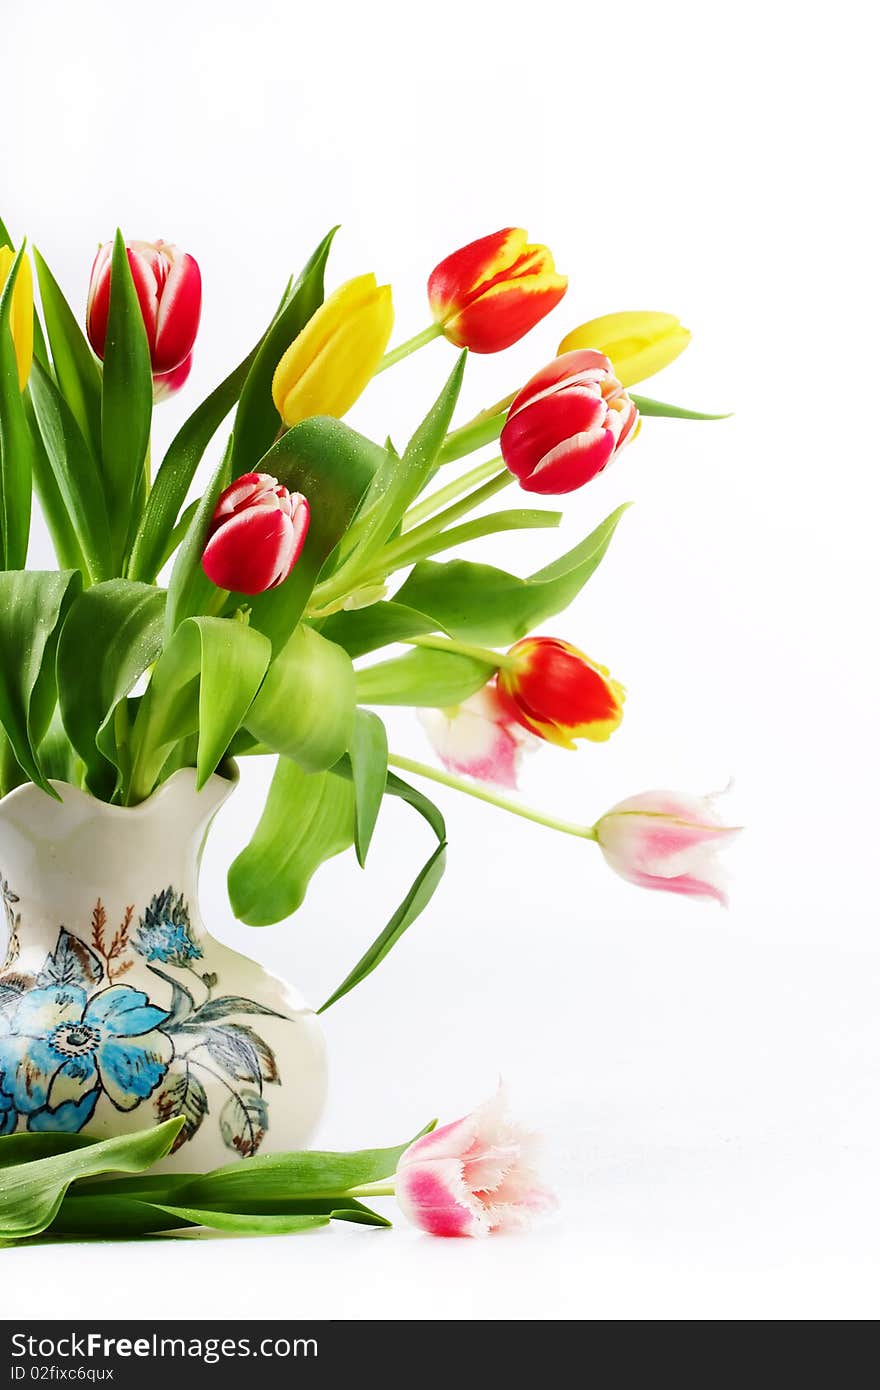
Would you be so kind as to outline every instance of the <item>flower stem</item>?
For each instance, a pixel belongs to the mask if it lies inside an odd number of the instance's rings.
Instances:
[[[515,396],[511,395],[493,406],[481,412],[469,422],[448,434],[440,452],[438,461],[441,465],[455,461],[498,439],[506,421],[509,407]]]
[[[344,1190],[339,1195],[346,1198],[352,1198],[386,1196],[392,1196],[396,1194],[394,1184],[386,1180],[377,1180],[376,1182],[364,1184]]]
[[[474,785],[454,775],[407,758],[392,754],[388,759],[389,766],[414,775],[424,777],[542,826],[583,839],[596,841],[595,828],[558,819],[532,808],[520,804],[482,786]]]
[[[441,324],[433,323],[428,327],[385,354],[378,365],[375,375],[377,375],[441,335],[443,331]]]
[[[440,636],[418,636],[403,640],[403,645],[410,645],[462,655],[488,664],[497,669],[517,669],[518,659],[488,648]]]
[[[456,520],[482,504],[513,481],[513,475],[503,466],[484,484],[415,529],[409,531],[398,540],[384,547],[376,556],[369,574],[361,577],[360,583],[370,583],[409,563],[414,551],[425,541],[443,532]],[[495,459],[494,463],[496,471],[501,459]]]
[[[409,509],[403,517],[402,530],[406,533],[465,492],[497,474],[501,460],[497,457],[493,457],[470,470]]]

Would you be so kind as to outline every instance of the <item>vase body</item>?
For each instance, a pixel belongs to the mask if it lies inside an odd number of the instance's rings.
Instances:
[[[234,784],[216,776],[197,794],[193,769],[181,769],[137,808],[114,807],[56,782],[57,802],[29,783],[0,800],[0,934],[5,923],[7,946],[0,974],[0,1135],[18,1130],[79,1132],[103,1139],[181,1115],[185,1118],[175,1150],[164,1162],[165,1169],[204,1171],[249,1155],[303,1148],[314,1130],[326,1097],[326,1059],[320,1025],[295,991],[252,961],[211,938],[201,920],[197,896],[199,860],[209,824]]]

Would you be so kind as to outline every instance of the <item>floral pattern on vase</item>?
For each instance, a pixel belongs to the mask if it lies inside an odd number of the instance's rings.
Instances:
[[[1,874],[0,887],[11,945],[0,978],[0,1134],[10,1134],[23,1123],[28,1130],[78,1132],[89,1122],[102,1095],[119,1111],[130,1111],[152,1099],[156,1118],[185,1117],[176,1148],[191,1140],[210,1114],[207,1076],[226,1093],[216,1121],[225,1147],[246,1157],[258,1150],[270,1124],[264,1086],[281,1084],[275,1054],[255,1028],[239,1020],[244,1015],[285,1016],[241,995],[217,993],[218,975],[196,970],[204,952],[192,931],[187,900],[170,885],[152,897],[132,933],[134,906],[127,907],[118,927],[110,934],[105,908],[100,898],[92,911],[88,940],[60,926],[55,946],[36,975],[15,972],[20,915],[15,911],[18,900]],[[170,1008],[158,1007],[144,991],[119,981],[139,957],[171,993]]]

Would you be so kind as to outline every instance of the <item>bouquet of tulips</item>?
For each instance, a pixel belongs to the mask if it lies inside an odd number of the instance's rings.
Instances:
[[[116,240],[101,246],[93,267],[83,330],[43,258],[32,251],[42,313],[34,308],[32,261],[0,229],[0,675],[0,793],[29,779],[53,796],[57,780],[124,807],[140,803],[181,766],[195,767],[199,784],[244,756],[275,755],[278,763],[257,832],[229,870],[230,901],[242,922],[265,925],[295,912],[318,865],[352,845],[363,867],[384,796],[400,797],[429,823],[438,844],[386,926],[332,997],[336,1000],[375,967],[430,900],[444,868],[446,830],[439,809],[399,773],[435,780],[600,845],[611,866],[635,882],[688,894],[723,895],[713,855],[727,834],[709,800],[660,791],[629,798],[591,826],[572,826],[521,806],[486,784],[511,787],[523,747],[607,739],[622,721],[624,689],[603,667],[566,641],[529,634],[572,602],[602,561],[624,508],[618,508],[573,547],[527,578],[459,556],[493,533],[559,525],[559,511],[484,508],[508,486],[530,494],[562,495],[585,486],[637,435],[643,415],[712,419],[630,393],[628,388],[678,356],[690,337],[673,316],[655,313],[618,313],[582,324],[514,395],[463,424],[454,415],[469,354],[497,353],[515,343],[559,303],[568,288],[549,252],[517,228],[486,236],[446,257],[428,277],[431,326],[392,350],[392,290],[364,274],[323,295],[331,232],[286,289],[262,338],[184,423],[160,461],[151,456],[152,408],[187,382],[199,321],[202,288],[197,262],[171,244]],[[367,439],[342,420],[373,377],[440,335],[459,350],[438,396],[404,449]],[[420,708],[442,767],[390,755],[378,707]],[[26,569],[32,490],[38,499],[59,560],[54,572]],[[203,455],[229,415],[233,422],[219,462],[199,495],[190,498]],[[500,439],[500,454],[470,466],[461,462]]]

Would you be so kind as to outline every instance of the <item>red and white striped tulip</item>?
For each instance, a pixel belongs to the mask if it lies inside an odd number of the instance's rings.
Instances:
[[[126,243],[127,256],[147,335],[153,373],[162,376],[174,371],[191,354],[198,330],[201,310],[201,275],[195,258],[161,239],[155,242],[136,240]],[[104,357],[109,309],[113,243],[107,241],[99,249],[92,268],[87,301],[86,327],[90,343],[98,357]]]
[[[610,677],[608,670],[594,662],[575,646],[557,638],[536,636],[524,639],[513,646],[508,654],[516,660],[515,666],[504,665],[499,671],[497,681],[502,708],[525,728],[542,739],[568,749],[575,749],[575,739],[583,738],[595,742],[606,741],[622,721],[625,688]]]
[[[638,422],[638,411],[615,375],[610,360],[601,353],[590,349],[563,353],[534,375],[513,400],[499,441],[505,463],[526,491],[555,496],[578,489],[603,470],[617,451],[634,435]]]
[[[528,244],[528,233],[520,228],[505,228],[456,250],[437,265],[429,277],[428,290],[431,313],[448,341],[482,355],[503,350],[518,341],[558,304],[567,289],[567,278],[556,273],[552,254],[546,246]]]
[[[519,765],[524,752],[538,746],[538,742],[504,707],[494,684],[490,684],[460,704],[449,708],[419,710],[419,718],[440,761],[449,771],[510,788],[516,788]]]
[[[467,1116],[419,1138],[401,1155],[394,1184],[397,1200],[407,1218],[428,1233],[440,1236],[482,1236],[531,1224],[535,1218],[555,1209],[555,1197],[541,1184],[536,1167],[537,1139],[512,1122],[508,1115],[504,1093],[500,1088],[498,1094]]]
[[[710,796],[703,797],[667,790],[644,791],[619,803],[597,821],[594,828],[596,839],[610,867],[623,878],[642,887],[694,897],[708,897],[727,906],[726,880],[717,857],[741,829],[724,825]]]
[[[178,366],[170,372],[162,374],[153,374],[153,399],[155,404],[168,399],[179,391],[186,384],[191,372],[193,356],[191,352]]]
[[[221,494],[213,518],[202,560],[205,575],[218,587],[239,593],[253,595],[277,587],[288,577],[301,553],[309,525],[309,504],[303,495],[290,492],[269,474],[248,473],[236,480]]]

